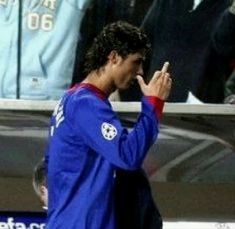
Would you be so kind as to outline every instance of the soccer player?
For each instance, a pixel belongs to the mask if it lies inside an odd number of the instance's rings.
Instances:
[[[169,73],[167,73],[168,63],[164,65],[161,71],[156,71],[148,84],[144,83],[142,64],[149,46],[146,35],[139,29],[127,23],[119,21],[106,26],[94,41],[86,56],[84,72],[87,76],[84,81],[66,92],[55,109],[52,117],[49,143],[46,158],[48,165],[48,183],[49,193],[48,220],[47,229],[63,228],[72,229],[76,228],[83,229],[112,229],[116,228],[114,188],[115,183],[116,169],[135,170],[139,169],[150,147],[156,139],[159,131],[159,124],[164,104],[170,92],[172,82]],[[123,128],[108,99],[109,94],[115,90],[128,88],[136,77],[143,93],[142,110],[136,124],[131,133]]]

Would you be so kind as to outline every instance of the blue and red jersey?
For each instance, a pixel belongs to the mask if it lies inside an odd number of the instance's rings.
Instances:
[[[51,134],[47,153],[48,169],[49,205],[47,229],[54,229],[62,228],[71,229],[116,229],[115,214],[115,209],[113,193],[115,181],[115,169],[120,168],[127,170],[135,170],[141,167],[143,161],[150,147],[156,139],[159,131],[159,118],[161,114],[163,106],[163,101],[153,97],[143,97],[142,102],[142,110],[138,118],[136,125],[130,133],[122,125],[105,94],[97,88],[89,84],[80,84],[66,93],[55,109],[51,121]]]

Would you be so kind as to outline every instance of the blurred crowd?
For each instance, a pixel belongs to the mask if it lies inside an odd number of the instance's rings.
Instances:
[[[151,45],[151,50],[148,54],[144,65],[145,73],[145,80],[149,82],[149,76],[166,61],[170,62],[170,69],[173,80],[172,92],[168,100],[169,102],[208,103],[235,103],[235,0],[134,0],[41,0],[23,1],[19,0],[17,5],[14,0],[1,0],[0,5],[0,29],[1,33],[0,42],[0,98],[37,99],[59,99],[65,90],[76,83],[80,82],[84,79],[83,66],[84,57],[95,36],[100,32],[104,25],[117,20],[124,20],[142,28],[148,35]],[[128,91],[118,91],[113,100],[130,101],[140,101],[141,93],[136,82]]]

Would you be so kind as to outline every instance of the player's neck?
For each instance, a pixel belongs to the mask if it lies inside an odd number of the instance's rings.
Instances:
[[[115,88],[113,83],[111,79],[111,77],[104,72],[102,71],[93,71],[86,77],[82,83],[87,83],[91,84],[96,87],[102,91],[107,95],[109,96],[116,88]]]

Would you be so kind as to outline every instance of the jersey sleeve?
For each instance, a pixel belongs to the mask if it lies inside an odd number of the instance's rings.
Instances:
[[[154,99],[145,97],[142,101],[142,111],[139,116],[137,122],[132,131],[128,133],[127,129],[122,126],[116,115],[108,104],[98,99],[82,99],[73,104],[74,110],[71,111],[73,118],[72,118],[75,131],[81,134],[85,142],[85,144],[101,155],[114,165],[121,168],[132,170],[140,167],[146,155],[148,150],[157,137],[159,126],[159,108],[153,100]]]

